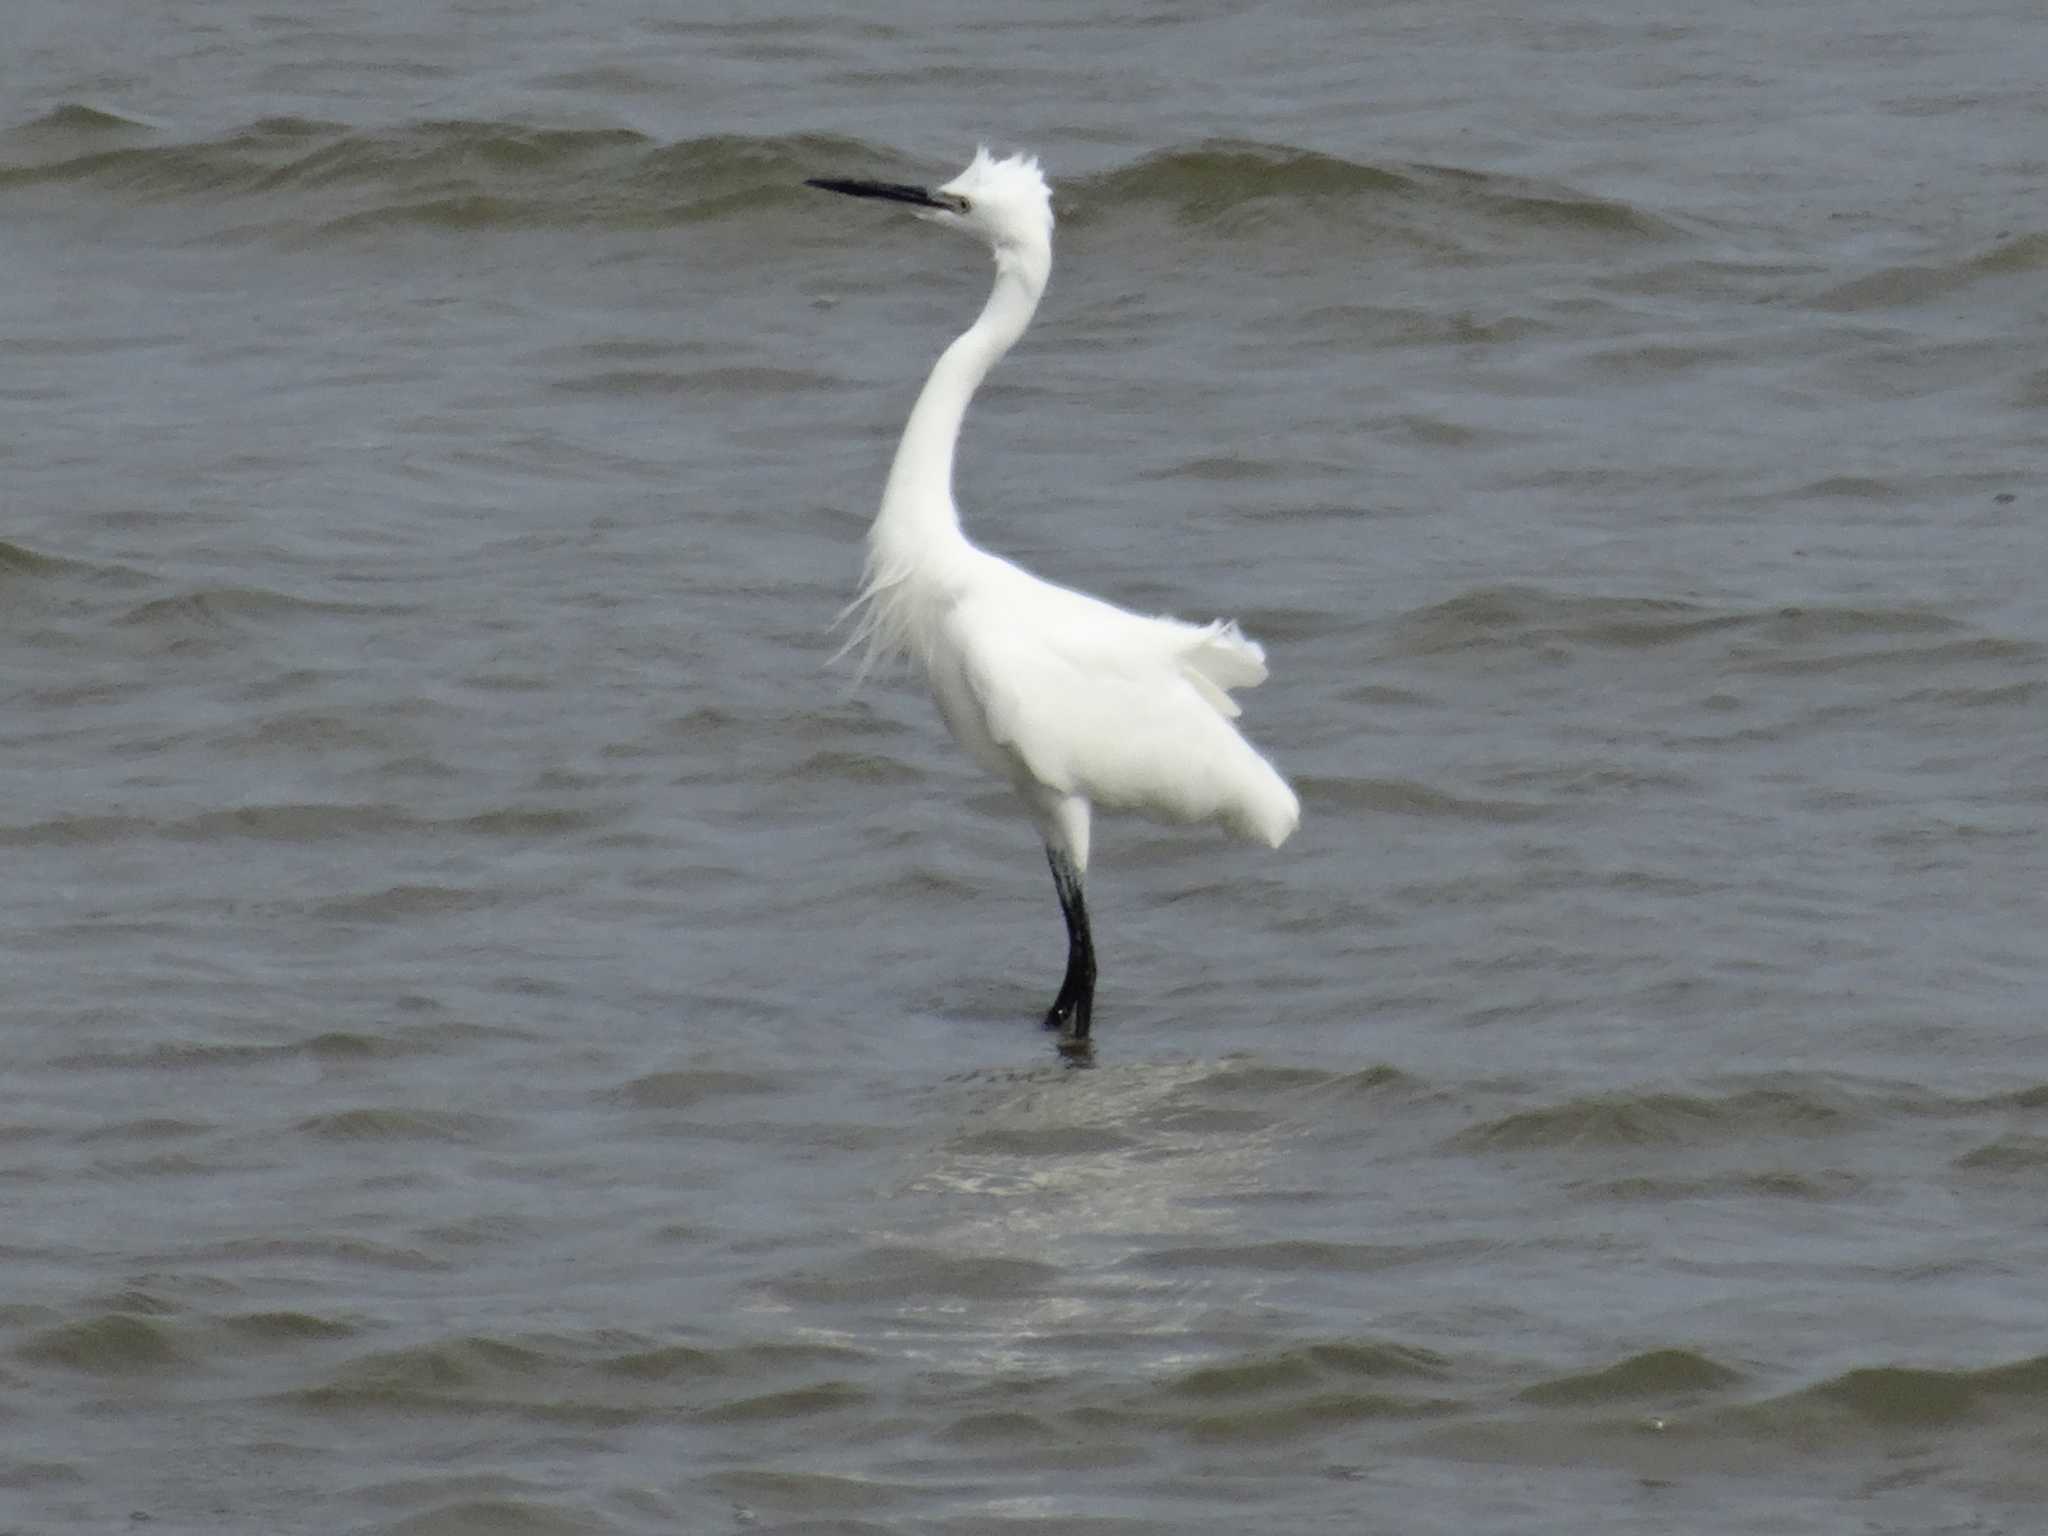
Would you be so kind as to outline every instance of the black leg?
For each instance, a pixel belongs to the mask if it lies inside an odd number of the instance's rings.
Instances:
[[[1080,872],[1066,854],[1048,847],[1048,857],[1068,931],[1069,953],[1064,980],[1044,1022],[1046,1028],[1057,1030],[1079,1041],[1089,1036],[1096,967]]]

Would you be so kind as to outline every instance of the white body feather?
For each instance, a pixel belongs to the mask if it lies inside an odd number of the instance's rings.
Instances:
[[[1025,330],[1050,272],[1052,217],[1048,190],[1034,160],[990,158],[983,150],[969,169],[939,192],[960,207],[922,215],[984,236],[994,249],[998,278],[982,315],[940,357],[908,420],[873,529],[853,644],[865,643],[868,657],[903,653],[921,665],[950,733],[982,766],[1012,783],[1030,808],[1049,847],[1087,868],[1091,804],[1177,822],[1217,821],[1238,834],[1278,846],[1299,824],[1299,801],[1285,781],[1230,723],[1240,712],[1229,693],[1265,679],[1264,651],[1229,622],[1199,624],[1137,614],[1041,579],[969,542],[961,531],[951,489],[953,450],[968,402],[983,376]]]

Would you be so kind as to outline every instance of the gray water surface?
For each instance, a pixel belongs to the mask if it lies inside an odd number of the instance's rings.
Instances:
[[[721,19],[636,4],[79,6],[29,0],[0,50],[0,1043],[0,1530],[405,1532],[2034,1532],[2048,1488],[2048,955],[2048,547],[2043,498],[2048,15],[2029,3],[1815,8],[1435,5],[821,9]],[[806,175],[948,176],[980,140],[1039,151],[1056,182],[1058,264],[1038,323],[976,404],[960,464],[969,531],[1043,573],[1142,609],[1239,618],[1271,658],[1244,722],[1302,792],[1303,830],[1279,853],[1125,820],[1099,823],[1090,891],[1103,970],[1093,1070],[1067,1069],[1037,1026],[1064,955],[1057,906],[1026,819],[956,753],[914,682],[827,666],[896,431],[929,361],[981,302],[983,255],[914,221],[805,190]]]

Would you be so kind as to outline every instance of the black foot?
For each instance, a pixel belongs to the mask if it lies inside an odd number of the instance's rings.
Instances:
[[[1068,999],[1063,990],[1061,998],[1056,1001],[1043,1020],[1043,1028],[1081,1039],[1087,1038],[1090,1030],[1090,998]]]

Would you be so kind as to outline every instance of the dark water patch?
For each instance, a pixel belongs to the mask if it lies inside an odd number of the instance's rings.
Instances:
[[[2034,274],[2048,267],[2048,235],[2033,233],[2003,238],[1968,255],[1947,261],[1898,264],[1828,287],[1811,301],[1814,308],[1833,313],[1859,313],[1874,310],[1908,308],[1964,290],[1984,278]]]
[[[184,1040],[160,1042],[146,1047],[104,1047],[75,1051],[51,1059],[50,1066],[64,1071],[91,1072],[112,1068],[153,1072],[163,1070],[199,1070],[269,1064],[294,1053],[295,1047],[288,1044],[264,1044],[228,1041]]]
[[[326,1384],[291,1394],[295,1399],[323,1406],[424,1406],[500,1400],[550,1374],[556,1358],[543,1349],[484,1336],[470,1336],[408,1347],[370,1352],[344,1364]]]
[[[158,834],[182,840],[207,841],[236,838],[293,843],[349,840],[366,835],[405,832],[412,826],[410,817],[390,806],[316,803],[281,803],[207,812],[155,827]]]
[[[44,1460],[20,1460],[11,1458],[0,1465],[0,1490],[29,1491],[54,1488],[74,1489],[89,1483],[95,1479],[87,1470],[67,1462]]]
[[[962,1413],[937,1428],[937,1435],[942,1441],[961,1446],[1020,1451],[1048,1448],[1065,1440],[1067,1436],[1050,1416],[1013,1409]]]
[[[267,715],[211,737],[223,750],[283,750],[322,754],[350,751],[391,751],[398,742],[393,732],[376,718],[380,712],[341,714],[318,710],[291,710]],[[250,690],[250,697],[286,696],[320,684],[318,675],[302,675],[290,681]]]
[[[1292,1394],[1307,1390],[1323,1390],[1350,1380],[1448,1380],[1452,1373],[1450,1360],[1434,1351],[1413,1345],[1383,1341],[1345,1340],[1320,1342],[1282,1351],[1255,1353],[1190,1369],[1159,1383],[1159,1392],[1202,1401]]]
[[[147,1072],[208,1070],[269,1065],[297,1055],[334,1062],[367,1060],[439,1053],[465,1048],[481,1040],[519,1036],[514,1032],[453,1021],[409,1026],[381,1034],[326,1030],[299,1041],[268,1043],[199,1040],[163,1041],[147,1046],[108,1046],[68,1053],[50,1060],[51,1067],[74,1071],[123,1070]]]
[[[825,746],[815,748],[791,766],[783,776],[793,782],[834,782],[879,785],[900,785],[923,782],[928,776],[916,766],[884,754]]]
[[[156,130],[148,122],[83,102],[69,102],[53,108],[32,120],[0,132],[0,163],[10,163],[23,150],[77,150],[88,146],[103,147],[148,136]]]
[[[755,398],[775,399],[839,384],[839,380],[821,372],[789,368],[726,366],[687,368],[615,368],[554,381],[548,387],[565,394],[611,396],[623,398],[659,398],[710,393],[729,399]]]
[[[808,1472],[780,1472],[760,1470],[740,1470],[712,1474],[704,1480],[708,1489],[750,1507],[759,1506],[783,1511],[806,1512],[881,1508],[902,1502],[904,1488],[864,1478]]]
[[[1964,683],[1919,689],[1899,694],[1900,703],[1929,704],[1966,709],[2002,710],[2016,708],[2038,712],[2048,692],[2048,680],[1979,685]]]
[[[1818,1383],[1766,1401],[1722,1410],[1721,1422],[1762,1435],[1794,1434],[1811,1443],[1879,1436],[1970,1429],[1993,1422],[2007,1429],[2048,1426],[2048,1356],[2036,1356],[2004,1364],[1971,1369],[1933,1369],[1890,1365],[1852,1369]]]
[[[725,1424],[749,1424],[807,1418],[862,1409],[874,1403],[874,1393],[849,1381],[826,1381],[783,1390],[740,1397],[705,1407],[694,1416],[701,1422]]]
[[[533,1495],[519,1498],[476,1498],[451,1501],[400,1519],[382,1529],[390,1536],[596,1536],[618,1529],[612,1522]]]
[[[1791,645],[1871,637],[1917,636],[1950,633],[1961,627],[1960,622],[1933,609],[1916,606],[1873,608],[1858,607],[1780,608],[1759,617],[1755,626],[1763,638],[1774,644]]]
[[[608,812],[589,807],[506,806],[446,820],[419,820],[395,805],[304,802],[245,806],[160,819],[131,816],[73,816],[0,829],[0,846],[51,843],[123,842],[151,836],[174,841],[211,842],[239,839],[286,843],[321,843],[379,836],[426,836],[441,830],[491,838],[541,838],[590,830],[609,821]]]
[[[550,217],[551,210],[538,200],[470,193],[414,200],[400,200],[372,209],[329,219],[320,226],[320,235],[340,239],[374,236],[389,229],[411,227],[457,233],[480,233],[496,229],[547,224],[558,221]]]
[[[2048,1166],[2048,1136],[2010,1132],[1955,1158],[1954,1165],[1960,1171],[2002,1174],[2035,1174]]]
[[[1191,480],[1213,483],[1285,482],[1299,475],[1304,465],[1242,453],[1226,454],[1200,454],[1165,467],[1143,471],[1139,478],[1156,481]]]
[[[1478,314],[1468,311],[1348,302],[1313,306],[1282,320],[1291,333],[1322,343],[1348,343],[1376,348],[1482,347],[1509,344],[1549,333],[1554,327],[1531,314]],[[1411,412],[1389,420],[1419,444],[1449,448],[1471,448],[1537,440],[1537,434],[1494,426],[1480,427],[1438,416]],[[1359,509],[1347,506],[1344,513],[1355,520]]]
[[[1552,812],[1540,803],[1462,797],[1413,780],[1298,775],[1294,781],[1298,792],[1310,803],[1326,809],[1342,809],[1428,818],[1442,818],[1508,825],[1540,820]]]
[[[1191,1244],[1159,1246],[1126,1260],[1130,1267],[1152,1272],[1178,1272],[1212,1270],[1245,1270],[1292,1274],[1315,1272],[1338,1274],[1375,1273],[1454,1258],[1472,1251],[1469,1245],[1445,1243],[1418,1244],[1341,1242],[1300,1239],[1234,1244]]]
[[[1518,1394],[1520,1400],[1537,1405],[1581,1408],[1619,1404],[1645,1398],[1664,1400],[1692,1397],[1737,1385],[1744,1379],[1742,1373],[1689,1349],[1661,1349],[1640,1354],[1598,1371],[1565,1376],[1532,1385]]]
[[[694,1108],[703,1103],[731,1099],[747,1099],[785,1092],[788,1081],[776,1075],[720,1068],[693,1067],[646,1074],[607,1092],[603,1097],[625,1107],[648,1110],[674,1110]]]
[[[1766,1135],[1832,1135],[1869,1123],[1872,1113],[1858,1098],[1820,1082],[1803,1082],[1778,1086],[1752,1087],[1721,1094],[1645,1091],[1586,1095],[1553,1105],[1516,1111],[1459,1132],[1449,1143],[1457,1150],[1486,1151],[1701,1144]]]
[[[1669,1204],[1695,1200],[1737,1199],[1835,1201],[1853,1198],[1867,1192],[1867,1181],[1847,1172],[1768,1169],[1687,1176],[1634,1175],[1608,1180],[1583,1181],[1572,1186],[1575,1192],[1589,1198]]]
[[[220,1326],[240,1344],[273,1345],[280,1347],[355,1337],[362,1331],[354,1324],[296,1311],[266,1311],[248,1313],[223,1319]]]
[[[501,903],[503,898],[485,892],[426,884],[402,884],[371,893],[325,899],[313,904],[309,911],[320,919],[339,922],[384,923],[417,921],[447,914],[486,909]]]
[[[54,576],[66,571],[89,569],[76,563],[41,554],[20,544],[0,539],[0,583],[13,583],[19,578],[23,583],[32,578]]]
[[[1391,1098],[1414,1101],[1438,1096],[1438,1091],[1424,1080],[1388,1064],[1379,1064],[1350,1071],[1330,1074],[1315,1086],[1315,1097],[1343,1101],[1354,1100],[1377,1101]]]
[[[1660,598],[1618,598],[1560,593],[1527,586],[1481,587],[1401,616],[1392,624],[1395,655],[1430,656],[1461,652],[1529,653],[1554,644],[1637,651],[1678,644],[1753,623],[1747,616],[1714,611],[1686,601]]]
[[[1929,605],[1842,605],[1717,611],[1684,601],[1571,595],[1517,585],[1476,589],[1391,620],[1388,647],[1392,655],[1426,659],[1455,658],[1494,668],[1556,667],[1586,655],[1637,652],[1714,643],[1713,659],[1735,673],[1763,675],[1951,671],[1974,676],[1988,666],[2035,666],[2048,656],[2048,648],[2032,640],[1970,632],[1962,621]]]
[[[1432,1397],[1353,1391],[1312,1394],[1302,1398],[1261,1404],[1254,1411],[1205,1413],[1167,1422],[1163,1427],[1176,1429],[1199,1444],[1295,1443],[1317,1436],[1355,1430],[1359,1424],[1377,1421],[1425,1421],[1459,1413],[1463,1404]]]
[[[133,1120],[118,1121],[95,1127],[80,1134],[79,1140],[87,1144],[188,1138],[212,1133],[217,1127],[208,1123],[197,1122],[166,1116],[147,1116]]]
[[[1806,484],[1789,493],[1791,500],[1834,500],[1865,501],[1894,499],[1902,493],[1902,487],[1895,481],[1860,475],[1832,475]]]
[[[1527,178],[1427,164],[1375,165],[1293,146],[1234,140],[1213,140],[1157,152],[1129,166],[1066,183],[1062,203],[1071,203],[1075,221],[1083,223],[1149,203],[1164,206],[1183,224],[1232,228],[1297,216],[1322,233],[1334,222],[1378,237],[1392,232],[1440,248],[1469,243],[1444,225],[1445,215],[1463,216],[1497,229],[1556,233],[1606,242],[1662,240],[1678,232],[1670,222],[1626,204]]]
[[[222,587],[201,589],[146,601],[133,607],[115,621],[119,625],[149,630],[163,637],[167,643],[181,639],[252,630],[314,616],[380,617],[400,611],[389,607],[303,598],[261,588]]]
[[[506,1127],[493,1117],[443,1111],[367,1107],[312,1116],[298,1122],[294,1129],[300,1134],[325,1140],[348,1141],[428,1142],[451,1144],[466,1144],[487,1140],[502,1133]]]
[[[312,1411],[357,1413],[501,1413],[539,1422],[600,1428],[678,1420],[765,1424],[869,1406],[872,1394],[840,1377],[820,1377],[819,1370],[866,1360],[856,1352],[822,1348],[657,1346],[618,1351],[600,1339],[550,1336],[506,1338],[473,1335],[366,1353],[341,1365],[325,1381],[287,1393],[283,1401]]]
[[[132,204],[261,205],[291,226],[338,238],[409,225],[466,232],[498,228],[589,227],[656,228],[795,204],[806,195],[801,182],[824,164],[859,161],[871,167],[880,155],[850,140],[824,135],[768,136],[714,135],[663,145],[630,128],[547,127],[491,120],[443,120],[366,129],[296,117],[266,118],[210,139],[184,142],[47,139],[43,147],[0,140],[0,194],[24,186],[62,186]]]
[[[664,1345],[622,1354],[601,1363],[600,1368],[604,1372],[639,1381],[686,1381],[732,1374],[733,1367],[729,1354],[712,1348],[686,1345]]]
[[[806,1374],[825,1369],[847,1370],[871,1366],[874,1358],[863,1351],[846,1346],[807,1342],[792,1343],[763,1341],[729,1346],[665,1344],[633,1348],[601,1358],[596,1367],[602,1373],[646,1382],[683,1382],[705,1377],[725,1377],[757,1381],[781,1375]]]
[[[772,1294],[789,1301],[813,1304],[884,1304],[895,1308],[912,1299],[943,1297],[990,1303],[1034,1297],[1059,1278],[1058,1266],[1036,1260],[994,1256],[965,1256],[924,1246],[867,1248],[829,1274],[809,1271],[767,1282]]]
[[[261,1269],[303,1263],[399,1272],[440,1273],[456,1268],[446,1260],[417,1248],[359,1238],[310,1236],[295,1238],[250,1238],[198,1245],[181,1251],[181,1257],[195,1262],[214,1261],[229,1264],[251,1264]]]
[[[1718,344],[1633,340],[1599,347],[1582,355],[1579,362],[1591,375],[1612,381],[1642,381],[1646,386],[1664,379],[1679,377],[1704,368],[1749,361],[1747,346],[1731,342]]]
[[[591,807],[530,805],[495,808],[450,823],[455,829],[484,837],[519,839],[545,838],[600,829],[612,819],[614,810]]]
[[[166,1325],[130,1313],[114,1313],[49,1329],[31,1336],[16,1349],[17,1357],[31,1364],[55,1365],[103,1376],[159,1376],[183,1366],[186,1361]]]
[[[1797,654],[1743,650],[1733,659],[1738,670],[1764,675],[1793,676],[1885,672],[1919,673],[1931,670],[1972,672],[1985,667],[2037,662],[2045,649],[2033,643],[1994,636],[1976,636],[1933,645],[1874,645]]]
[[[1245,1355],[1184,1370],[1155,1381],[1141,1394],[1083,1403],[1061,1417],[1093,1434],[1106,1427],[1172,1434],[1199,1444],[1297,1442],[1374,1421],[1426,1421],[1460,1413],[1468,1406],[1458,1399],[1420,1388],[1448,1381],[1450,1362],[1429,1349],[1389,1342],[1340,1340]]]

